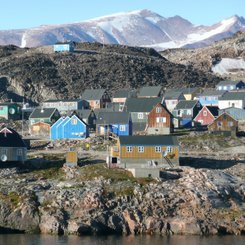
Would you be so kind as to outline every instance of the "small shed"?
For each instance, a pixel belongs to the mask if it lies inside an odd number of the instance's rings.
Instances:
[[[53,49],[54,47],[54,52],[74,52],[75,47],[75,43],[71,41],[67,42],[58,42],[54,44]]]
[[[30,126],[30,134],[33,136],[49,136],[50,134],[50,126],[51,128],[50,124],[42,122],[38,122],[33,124]]]

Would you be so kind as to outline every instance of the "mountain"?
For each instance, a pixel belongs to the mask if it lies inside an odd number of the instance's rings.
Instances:
[[[161,55],[170,61],[176,64],[181,64],[187,66],[189,66],[204,72],[213,72],[214,75],[229,79],[244,80],[245,68],[245,31],[240,31],[231,37],[218,41],[211,45],[207,47],[192,49],[170,49],[162,51]]]
[[[23,47],[32,47],[53,44],[58,41],[71,40],[78,42],[96,42],[112,44],[118,44],[132,46],[139,46],[150,47],[160,50],[168,48],[191,47],[203,47],[223,38],[228,37],[241,30],[245,30],[245,19],[236,15],[211,26],[196,26],[179,16],[165,18],[149,10],[139,10],[126,13],[120,13],[75,23],[59,25],[45,25],[29,29],[0,31],[0,45],[12,44]]]
[[[138,88],[144,85],[161,85],[167,88],[178,87],[213,86],[220,80],[206,71],[206,73],[184,65],[179,65],[168,61],[153,49],[131,47],[119,45],[104,45],[97,43],[78,43],[76,47],[77,51],[73,53],[54,53],[51,46],[32,48],[21,48],[14,46],[4,46],[0,47],[0,100],[12,99],[21,101],[23,96],[30,101],[38,103],[47,99],[76,98],[81,97],[82,92],[87,88],[107,88],[110,94],[121,88]]]

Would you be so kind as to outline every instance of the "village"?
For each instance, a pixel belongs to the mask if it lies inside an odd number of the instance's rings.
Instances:
[[[161,86],[146,86],[139,89],[129,89],[119,90],[110,97],[110,91],[103,89],[86,89],[80,98],[60,99],[53,99],[41,102],[38,107],[31,107],[26,103],[19,103],[11,101],[0,102],[1,129],[0,133],[1,143],[1,152],[0,161],[6,165],[10,162],[28,162],[28,156],[31,151],[33,156],[32,144],[40,145],[39,148],[51,154],[56,149],[64,153],[66,157],[65,165],[71,167],[77,166],[79,156],[85,152],[90,152],[94,155],[99,155],[108,168],[121,168],[130,171],[134,177],[149,177],[160,178],[162,169],[173,169],[186,163],[180,163],[180,159],[183,155],[183,143],[178,140],[185,135],[210,135],[211,141],[217,139],[222,135],[224,141],[229,137],[243,139],[245,128],[245,82],[225,80],[218,83],[214,89],[202,88],[188,88],[166,89]],[[243,150],[237,153],[239,161],[244,160]],[[194,152],[198,153],[198,144],[190,141],[190,148],[193,143],[197,148]],[[9,127],[14,123],[18,125],[18,129]],[[189,151],[188,158],[193,157]],[[98,145],[102,148],[97,151]]]

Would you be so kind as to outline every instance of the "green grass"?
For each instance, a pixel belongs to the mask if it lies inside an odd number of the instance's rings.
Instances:
[[[64,173],[60,167],[51,167],[53,168],[43,169],[35,170],[32,172],[36,178],[50,179],[54,179],[63,180],[65,176]]]

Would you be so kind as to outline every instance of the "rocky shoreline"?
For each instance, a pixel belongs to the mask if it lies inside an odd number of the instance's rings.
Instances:
[[[225,170],[196,169],[188,167],[181,167],[176,171],[166,171],[161,180],[136,180],[123,170],[108,170],[113,174],[117,174],[117,180],[108,176],[90,176],[85,172],[86,167],[68,168],[60,168],[55,170],[30,170],[15,168],[0,170],[1,183],[0,188],[0,231],[5,231],[48,234],[73,234],[77,235],[100,234],[160,234],[164,235],[185,234],[205,235],[226,234],[245,235],[245,185],[244,181],[245,171],[244,162]],[[103,168],[102,164],[90,167],[94,174],[99,173],[99,169]],[[128,179],[122,176],[129,176]]]

